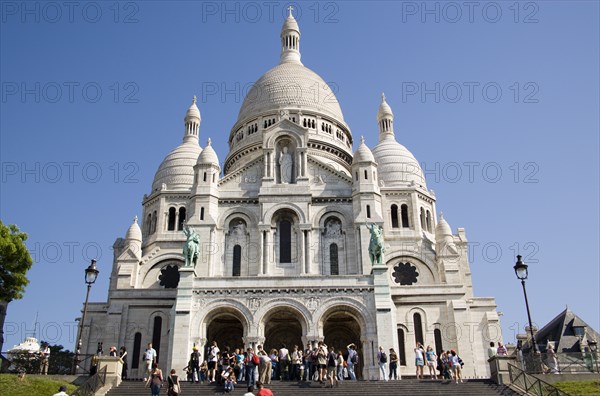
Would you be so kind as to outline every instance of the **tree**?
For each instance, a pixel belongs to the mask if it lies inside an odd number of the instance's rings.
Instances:
[[[3,332],[4,322],[6,315],[6,305],[13,300],[22,299],[25,287],[29,282],[26,276],[26,272],[31,268],[33,261],[27,248],[23,242],[28,238],[26,233],[21,232],[16,225],[12,225],[6,226],[0,219],[0,326],[0,352],[4,344]]]

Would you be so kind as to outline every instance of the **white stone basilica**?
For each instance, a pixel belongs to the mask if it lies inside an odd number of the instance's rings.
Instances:
[[[94,354],[97,343],[128,347],[129,377],[144,377],[141,354],[150,341],[158,352],[161,369],[183,369],[194,344],[202,348],[215,339],[220,347],[279,347],[283,343],[305,348],[321,340],[338,350],[352,342],[358,345],[361,358],[358,373],[364,379],[378,378],[376,355],[379,345],[399,351],[401,373],[415,375],[414,348],[417,340],[438,350],[456,349],[463,360],[465,376],[489,376],[486,350],[490,340],[501,340],[499,320],[494,298],[474,298],[464,228],[454,233],[441,215],[437,220],[435,194],[428,188],[419,163],[409,151],[395,139],[393,112],[383,96],[377,115],[379,142],[371,151],[362,139],[353,154],[353,137],[335,96],[320,76],[300,63],[300,29],[291,14],[282,25],[280,63],[262,76],[247,95],[229,135],[229,151],[222,167],[209,139],[205,148],[199,146],[201,117],[195,99],[186,114],[183,142],[168,154],[157,170],[150,193],[144,196],[141,226],[135,219],[124,238],[117,239],[107,303],[91,303],[83,330],[83,353]],[[368,250],[371,224],[382,226],[385,242],[384,264],[372,266]],[[201,249],[195,266],[185,267],[182,250],[186,240],[184,223],[198,232]]]

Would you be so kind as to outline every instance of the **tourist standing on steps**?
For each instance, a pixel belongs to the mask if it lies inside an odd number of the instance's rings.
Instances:
[[[159,396],[162,385],[163,380],[162,371],[156,365],[146,382],[145,386],[150,388],[152,396]]]
[[[437,379],[436,372],[435,374],[436,368],[437,356],[432,347],[428,345],[425,355],[428,369],[432,380]]]
[[[122,372],[122,376],[121,376],[123,380],[127,379],[128,364],[127,363],[127,354],[126,347],[122,346],[119,351],[119,356],[122,361],[123,361]]]
[[[208,382],[215,383],[216,379],[218,356],[220,352],[216,341],[213,341],[211,346],[209,347],[208,354]]]
[[[457,384],[458,384],[460,379],[461,384],[463,382],[462,375],[462,366],[461,364],[462,362],[458,355],[456,351],[452,350],[450,352],[450,359],[454,378]]]
[[[279,351],[279,364],[280,380],[289,380],[289,368],[290,360],[289,351],[284,343]]]
[[[390,380],[394,379],[395,380],[399,379],[397,374],[398,356],[394,349],[395,348],[390,348],[389,351],[389,378]]]
[[[497,355],[498,356],[507,356],[507,351],[506,347],[501,343],[503,342],[498,342]]]
[[[356,345],[352,343],[347,346],[348,353],[347,362],[347,368],[348,374],[351,380],[356,380],[355,367],[356,364],[358,364],[358,354],[356,350]]]
[[[172,369],[167,379],[168,383],[168,390],[167,392],[168,396],[178,396],[181,391],[181,388],[178,376],[176,374],[176,370]]]
[[[323,343],[319,341],[317,352],[317,366],[319,374],[318,379],[321,384],[325,383],[326,376],[327,358],[327,353]]]
[[[336,386],[339,386],[339,382],[336,375],[337,359],[337,355],[333,349],[334,348],[332,348],[327,357],[327,375],[330,381],[329,387],[333,388],[334,382],[336,383]]]
[[[337,356],[337,377],[338,381],[342,382],[344,379],[344,363],[345,363],[343,355],[342,350],[339,350]]]
[[[497,354],[497,350],[495,346],[494,342],[490,342],[490,348],[489,346],[487,353],[488,351],[488,359],[491,358]]]
[[[245,358],[246,376],[247,386],[255,385],[255,375],[256,367],[260,361],[260,359],[255,359],[255,354],[252,348],[247,348],[247,353]]]
[[[198,350],[197,346],[194,346],[191,355],[190,354],[189,369],[191,370],[192,378],[192,382],[200,382],[200,354]]]
[[[414,348],[415,355],[416,375],[417,379],[423,379],[423,374],[425,355],[423,347],[420,343],[417,343],[417,345],[415,349]]]
[[[382,346],[379,346],[379,351],[377,356],[379,365],[379,369],[380,373],[379,379],[382,380],[388,381],[387,373],[386,372],[386,368],[388,359],[386,354]]]
[[[146,381],[153,371],[153,367],[157,366],[156,365],[156,361],[157,353],[152,347],[152,343],[148,343],[147,348],[144,353],[143,356],[144,363],[146,367],[146,374],[144,378],[144,381]]]

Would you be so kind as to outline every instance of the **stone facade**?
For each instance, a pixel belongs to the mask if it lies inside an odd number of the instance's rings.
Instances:
[[[414,374],[414,347],[417,340],[438,349],[456,349],[465,363],[465,376],[488,376],[487,344],[502,339],[494,298],[474,298],[464,228],[454,233],[443,217],[437,218],[435,194],[427,189],[422,170],[413,155],[395,139],[393,113],[383,95],[377,116],[380,141],[371,151],[362,139],[356,151],[352,152],[353,138],[337,101],[323,80],[300,62],[300,29],[291,14],[283,24],[281,62],[258,80],[246,98],[229,136],[229,151],[222,168],[209,140],[203,150],[199,145],[201,116],[195,99],[185,115],[184,141],[167,156],[156,173],[151,192],[143,197],[143,216],[139,226],[136,218],[124,238],[117,239],[108,302],[91,304],[83,333],[84,353],[94,353],[97,342],[128,347],[130,377],[143,376],[140,356],[148,342],[153,342],[163,369],[183,369],[194,344],[202,348],[215,339],[221,348],[253,347],[262,343],[268,348],[297,344],[304,348],[321,340],[337,349],[355,342],[361,355],[359,373],[362,378],[378,378],[376,355],[378,346],[400,350],[401,374]],[[183,232],[184,221],[200,235],[200,252],[195,266],[185,268],[182,249],[187,239]],[[371,223],[383,228],[385,250],[383,265],[372,265],[368,253]],[[285,92],[295,89],[292,99]],[[313,92],[318,86],[323,98]]]

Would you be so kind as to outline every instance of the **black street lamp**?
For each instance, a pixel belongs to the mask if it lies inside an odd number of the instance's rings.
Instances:
[[[532,345],[534,353],[538,353],[539,352],[537,344],[535,339],[528,300],[527,294],[526,292],[525,281],[528,277],[528,265],[523,263],[521,255],[517,255],[517,261],[514,267],[514,270],[517,277],[521,281],[523,289],[526,306],[529,324],[530,334],[531,332]]]
[[[92,259],[90,264],[85,270],[85,282],[87,285],[87,291],[83,314],[79,325],[79,329],[74,360],[73,369],[73,374],[76,374],[79,362],[79,357],[82,345],[82,332],[85,321],[87,310],[89,296],[92,284],[96,281],[99,272],[96,267],[96,260]]]
[[[596,368],[596,372],[600,373],[600,369],[598,365],[598,354],[597,356],[598,348],[598,342],[592,339],[588,339],[588,346],[590,350],[592,357],[592,366],[595,362]],[[592,367],[592,373],[593,371],[593,365]]]

